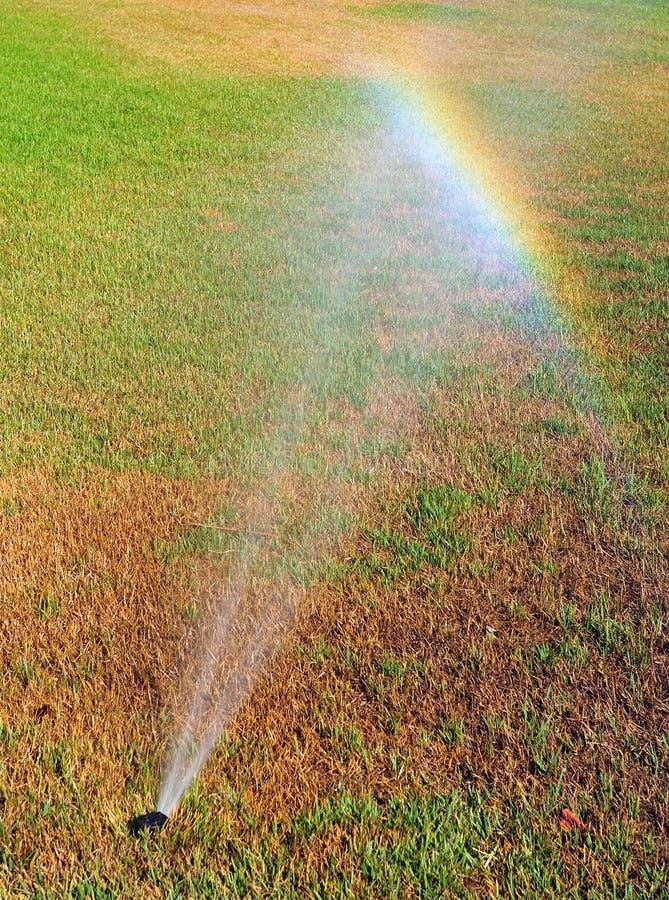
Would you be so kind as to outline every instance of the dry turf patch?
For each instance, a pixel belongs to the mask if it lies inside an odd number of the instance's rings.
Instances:
[[[183,616],[187,585],[178,579],[167,580],[154,548],[162,541],[171,540],[185,517],[196,516],[211,498],[225,493],[225,484],[192,484],[135,473],[114,474],[97,471],[75,486],[35,473],[2,484],[2,593],[3,661],[6,678],[2,699],[2,721],[11,729],[32,721],[48,721],[54,737],[67,735],[75,718],[85,716],[81,724],[97,721],[113,735],[120,718],[127,723],[127,708],[146,708],[166,701],[165,680],[173,674],[173,643],[183,631]]]
[[[434,418],[443,452],[428,429],[429,481],[421,471],[403,479],[355,543],[337,576],[309,591],[290,651],[282,656],[257,686],[250,704],[231,731],[226,751],[204,777],[204,789],[229,781],[250,817],[282,819],[342,790],[383,799],[474,787],[489,796],[490,809],[524,810],[552,840],[557,840],[560,810],[567,805],[585,819],[589,832],[605,842],[622,828],[630,847],[629,877],[667,857],[665,786],[669,760],[668,647],[664,631],[666,566],[641,522],[645,515],[619,485],[606,488],[621,517],[615,525],[599,500],[585,493],[584,468],[592,465],[588,438],[553,434],[543,446],[543,464],[539,469],[531,431],[522,450],[492,427],[471,428],[465,439],[447,436]],[[584,864],[594,884],[611,863],[605,854],[575,849],[564,854],[570,879]],[[493,866],[500,866],[512,832],[501,836]],[[495,436],[487,464],[479,455]],[[542,416],[547,433],[560,420]],[[330,846],[314,865],[324,866]],[[474,418],[486,421],[485,410],[478,409]]]
[[[611,862],[601,847],[614,834],[625,833],[630,878],[667,857],[664,792],[668,758],[666,559],[660,552],[663,508],[625,469],[588,411],[566,403],[537,376],[543,367],[521,338],[510,335],[490,347],[494,365],[483,375],[463,362],[462,375],[412,401],[399,380],[370,393],[367,413],[386,436],[403,438],[403,452],[380,454],[366,484],[328,481],[327,466],[311,481],[298,466],[281,471],[259,499],[238,484],[204,479],[194,483],[135,473],[94,472],[76,485],[34,474],[2,484],[3,692],[2,700],[4,884],[69,884],[94,860],[95,877],[117,885],[120,858],[130,879],[128,892],[153,891],[151,867],[167,865],[167,857],[145,858],[140,845],[128,844],[125,821],[154,800],[158,765],[171,733],[173,702],[197,668],[198,622],[207,628],[236,569],[238,522],[265,523],[259,569],[275,573],[282,601],[265,612],[290,611],[268,665],[172,825],[170,866],[227,872],[233,845],[267,839],[276,853],[295,839],[292,822],[345,792],[384,805],[475,790],[502,827],[490,856],[492,880],[513,840],[513,815],[531,817],[574,877],[585,858],[593,884]],[[325,877],[331,855],[348,844],[347,831],[328,826],[307,843],[291,844],[291,864],[305,877]],[[357,513],[356,526],[322,544],[303,522],[324,500]],[[567,805],[585,822],[591,844],[559,843],[559,813]],[[365,415],[344,403],[337,426],[349,435],[362,432]],[[243,590],[259,598],[271,582],[251,575]],[[328,564],[304,569],[305,540]],[[396,388],[399,403],[381,403]],[[198,855],[206,828],[207,858]]]

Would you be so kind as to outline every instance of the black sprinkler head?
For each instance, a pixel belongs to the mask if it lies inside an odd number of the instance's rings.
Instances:
[[[138,836],[140,833],[145,832],[152,834],[156,833],[162,830],[167,821],[167,816],[163,813],[159,811],[154,811],[136,817],[131,820],[129,824],[129,830],[133,836]]]

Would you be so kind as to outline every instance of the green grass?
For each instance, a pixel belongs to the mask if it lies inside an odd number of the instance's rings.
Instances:
[[[353,572],[364,578],[378,578],[387,588],[392,586],[399,580],[433,568],[449,572],[454,570],[471,543],[471,536],[461,522],[463,516],[478,500],[449,485],[434,485],[417,489],[401,506],[402,517],[399,521],[392,517],[389,522],[369,533],[372,551],[370,555],[353,563]]]
[[[91,470],[139,470],[172,478],[261,478],[269,472],[298,480],[309,509],[276,516],[284,537],[266,573],[330,590],[343,611],[332,630],[301,642],[296,654],[324,676],[302,728],[316,727],[323,757],[339,766],[335,784],[288,816],[265,816],[245,800],[259,757],[272,755],[262,716],[242,739],[221,742],[218,780],[196,786],[159,840],[129,844],[125,810],[154,796],[157,745],[170,724],[163,710],[130,707],[127,723],[136,736],[55,737],[41,695],[52,681],[75,708],[86,685],[103,684],[114,653],[92,630],[74,647],[6,650],[2,683],[8,695],[39,699],[20,721],[1,722],[0,890],[47,897],[179,896],[654,896],[668,880],[666,840],[653,816],[667,769],[669,738],[660,716],[656,678],[664,657],[661,547],[653,531],[666,521],[666,255],[665,140],[668,124],[649,100],[639,114],[626,93],[634,66],[651,73],[666,60],[658,37],[667,21],[665,4],[576,1],[522,6],[524,40],[540,31],[549,46],[582,42],[593,68],[615,63],[619,77],[598,92],[582,81],[546,86],[525,75],[447,76],[480,118],[485,137],[537,187],[532,201],[561,243],[565,258],[544,261],[547,273],[575,270],[587,296],[564,334],[590,346],[582,357],[570,350],[546,291],[527,309],[506,297],[507,273],[475,268],[438,187],[390,142],[382,126],[387,110],[364,79],[219,76],[141,60],[25,3],[3,7],[0,130],[0,472],[7,480],[32,467],[67,480]],[[236,543],[234,511],[225,506],[172,534],[141,544],[144,561],[159,567],[166,596],[187,570],[223,557]],[[58,596],[35,575],[24,591],[41,636],[54,634],[69,606],[81,607],[80,630],[101,562],[72,551],[73,593]],[[515,16],[444,3],[397,3],[365,12],[383,19],[505,29]],[[373,408],[376,389],[378,407],[404,389],[419,409],[421,445]],[[371,521],[327,505],[342,484],[368,486],[381,507]],[[359,546],[344,559],[312,561],[318,537],[356,531]],[[568,802],[593,826],[583,834],[561,834],[558,812]],[[20,533],[26,502],[8,492],[0,508]],[[593,439],[594,415],[619,433],[612,449]],[[118,805],[109,810],[97,790],[108,777],[114,771]],[[183,619],[198,622],[199,605],[184,587]],[[57,834],[66,861],[42,863]],[[350,787],[348,767],[360,766],[364,786]],[[289,731],[300,766],[302,731]],[[549,18],[538,27],[528,12],[540,8]],[[281,504],[281,491],[270,482],[267,498]]]
[[[11,99],[3,108],[0,166],[4,186],[0,200],[6,249],[0,264],[5,310],[0,337],[3,346],[2,471],[37,462],[69,475],[97,466],[190,477],[251,473],[324,416],[332,420],[342,399],[364,408],[368,389],[385,369],[419,387],[449,377],[444,359],[409,343],[382,354],[373,336],[380,317],[368,300],[369,292],[405,282],[402,259],[387,257],[386,211],[378,205],[378,111],[369,104],[364,83],[299,79],[182,77],[166,69],[127,66],[54,22],[8,13],[6,48],[0,86]],[[434,311],[415,320],[417,330],[436,320]],[[409,193],[425,191],[419,180]]]
[[[341,304],[313,273],[328,255],[337,253],[336,236],[315,246],[307,238],[313,193],[306,195],[300,174],[305,167],[323,184],[333,172],[346,177],[337,125],[345,111],[348,123],[371,121],[354,83],[179,78],[167,72],[128,69],[56,24],[8,13],[1,83],[9,102],[3,105],[0,155],[3,189],[0,198],[5,249],[0,265],[4,299],[2,373],[4,378],[2,467],[38,461],[66,470],[98,464],[114,468],[133,466],[174,474],[220,473],[236,467],[262,443],[269,408],[284,385],[310,371],[304,356],[323,361],[323,395],[341,390],[359,401],[373,361],[356,350],[361,328],[348,306],[347,283],[357,258],[343,275]],[[312,135],[332,143],[330,170],[317,158]],[[324,341],[342,332],[346,339]],[[303,230],[291,235],[293,221]]]
[[[552,827],[554,811],[549,808],[532,808],[517,800],[502,810],[489,795],[472,787],[425,797],[394,798],[383,804],[371,797],[343,794],[315,805],[286,824],[278,824],[259,840],[251,828],[242,834],[220,824],[201,807],[198,839],[203,851],[192,858],[184,872],[175,872],[168,860],[178,846],[178,835],[143,844],[146,856],[145,887],[155,887],[169,897],[202,897],[264,895],[286,898],[305,895],[317,897],[402,897],[408,892],[419,897],[476,896],[494,889],[506,896],[584,897],[613,896],[659,896],[668,870],[660,864],[648,865],[637,892],[623,887],[628,863],[630,833],[624,822],[618,821],[609,838],[560,836]],[[41,897],[114,897],[130,888],[130,883],[121,873],[110,884],[94,872],[74,876],[66,892],[57,894],[44,885]],[[594,864],[606,868],[609,874],[598,884],[587,880],[577,889],[564,860],[579,857],[585,871]],[[228,852],[224,866],[215,873],[208,864],[207,849],[224,840]],[[333,845],[333,856],[319,866],[313,863],[308,848],[316,842]],[[51,762],[61,769],[63,765],[62,749],[54,748]],[[507,837],[515,837],[511,850]]]
[[[2,467],[40,461],[67,471],[93,465],[187,475],[239,472],[275,446],[267,418],[288,384],[296,382],[321,404],[342,395],[360,407],[382,367],[420,385],[450,378],[448,358],[407,342],[384,358],[369,336],[378,320],[364,297],[370,285],[401,286],[400,259],[382,264],[383,216],[373,209],[374,184],[356,184],[349,151],[367,140],[371,174],[377,112],[371,110],[362,86],[328,80],[214,79],[129,66],[49,20],[7,13],[9,52],[5,55],[0,163],[4,185],[1,197],[5,250],[0,265],[6,314],[2,323],[3,420]],[[589,206],[562,206],[548,193],[548,199],[566,219],[566,238],[613,248],[603,256],[577,249],[573,263],[588,273],[597,296],[615,294],[615,301],[596,310],[598,327],[620,341],[641,328],[649,344],[610,374],[616,389],[606,399],[614,415],[665,445],[667,424],[661,360],[665,305],[659,293],[668,278],[663,255],[623,254],[615,248],[617,238],[639,243],[662,240],[662,224],[649,216],[644,197],[634,204],[616,161],[629,152],[602,106],[558,90],[538,89],[520,82],[468,88],[471,99],[493,125],[511,123],[515,137],[533,146],[532,164],[539,169],[566,137],[571,156],[552,176],[581,171]],[[617,180],[592,179],[581,154],[596,131]],[[408,3],[450,15],[473,8]],[[367,240],[354,240],[344,228],[356,219]],[[423,313],[411,327],[430,327],[430,316]],[[621,167],[631,186],[638,177],[634,168]],[[317,147],[324,142],[331,148],[326,162]],[[313,215],[317,206],[327,210],[325,221]],[[416,179],[414,201],[424,191]],[[630,284],[619,282],[622,268]]]

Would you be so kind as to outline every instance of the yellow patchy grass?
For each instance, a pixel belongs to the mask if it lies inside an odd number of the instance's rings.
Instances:
[[[21,0],[22,7],[47,10],[70,17],[97,38],[103,37],[142,57],[229,75],[306,75],[381,76],[393,74],[424,78],[465,79],[470,82],[522,80],[582,96],[601,99],[602,93],[619,86],[619,95],[634,99],[634,108],[657,101],[666,76],[666,65],[639,65],[624,84],[618,72],[612,84],[609,56],[612,46],[624,49],[635,34],[629,23],[616,22],[612,28],[603,28],[600,15],[581,6],[527,2],[511,4],[497,0],[441,4],[473,11],[472,17],[456,17],[441,22],[392,14],[379,15],[384,9],[403,6],[382,0],[308,0],[259,0],[255,2],[213,2],[206,0],[108,0],[94,6],[75,0]]]

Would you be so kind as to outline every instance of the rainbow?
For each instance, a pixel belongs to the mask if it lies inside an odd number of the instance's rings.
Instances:
[[[459,196],[458,206],[460,210],[468,209],[472,225],[499,251],[503,246],[509,258],[526,276],[541,283],[544,292],[548,286],[559,284],[564,273],[560,272],[558,262],[561,255],[555,240],[542,229],[524,199],[526,189],[485,142],[472,114],[445,84],[396,76],[386,82],[386,101],[398,137],[411,145],[417,162],[455,198]]]
[[[523,198],[524,192],[511,171],[504,168],[484,142],[475,120],[458,99],[447,94],[442,84],[395,77],[385,81],[378,99],[384,105],[394,140],[400,150],[414,160],[440,190],[446,208],[452,213],[478,271],[500,277],[508,289],[509,310],[514,321],[535,349],[560,369],[565,382],[591,420],[604,424],[600,394],[590,376],[585,375],[573,337],[569,311],[570,303],[585,296],[584,288],[578,285],[573,289],[569,274],[560,263],[564,256],[555,240],[539,227]]]

